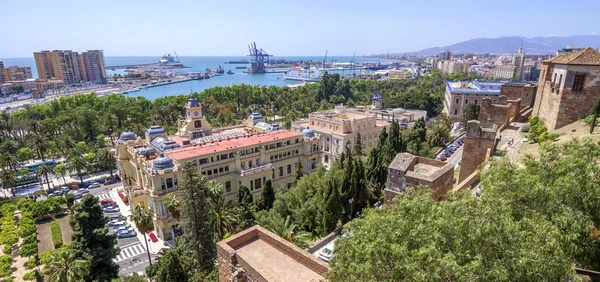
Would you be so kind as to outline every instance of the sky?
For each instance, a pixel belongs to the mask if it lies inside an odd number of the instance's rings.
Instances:
[[[510,36],[559,36],[600,34],[600,25],[596,24],[600,1],[578,0],[576,5],[566,1],[545,0],[491,1],[463,1],[385,0],[379,1],[335,0],[209,0],[143,0],[105,0],[101,1],[45,0],[28,0],[18,1],[0,0],[0,13],[4,27],[0,31],[0,58],[31,58],[34,51],[53,49],[84,51],[88,49],[103,49],[106,56],[158,56],[176,51],[179,56],[242,56],[248,53],[248,44],[255,41],[257,46],[276,56],[324,55],[326,49],[330,56],[351,56],[355,52],[360,55],[409,52],[437,46],[444,46],[475,38]]]

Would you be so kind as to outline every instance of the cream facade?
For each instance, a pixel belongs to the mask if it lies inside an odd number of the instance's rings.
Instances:
[[[9,66],[5,68],[4,69],[4,77],[5,81],[24,81],[32,78],[32,74],[31,67],[13,66]]]
[[[123,132],[117,141],[116,152],[119,170],[132,206],[140,204],[146,208],[151,208],[154,213],[154,227],[157,236],[164,240],[171,240],[182,232],[177,219],[173,217],[172,212],[166,209],[163,200],[165,196],[171,193],[181,194],[182,174],[183,167],[188,163],[199,169],[209,180],[222,184],[225,201],[236,200],[239,187],[243,185],[249,188],[257,200],[267,180],[272,180],[273,186],[291,187],[297,164],[301,162],[303,173],[308,174],[314,171],[320,162],[323,149],[320,136],[298,133],[286,130],[277,130],[267,133],[261,133],[252,127],[241,126],[219,129],[213,129],[203,115],[201,106],[194,98],[190,98],[186,106],[186,117],[180,123],[180,127],[176,135],[169,137],[161,127],[153,126],[147,130],[144,139],[128,131]]]

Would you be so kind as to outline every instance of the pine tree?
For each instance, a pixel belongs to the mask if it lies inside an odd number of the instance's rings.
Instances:
[[[357,134],[354,146],[354,153],[359,156],[360,156],[363,154],[362,143],[360,132],[357,132]]]
[[[260,210],[270,210],[273,206],[273,204],[275,200],[275,193],[273,189],[272,182],[270,179],[265,182],[265,186],[262,191],[261,193],[261,197],[259,207]]]
[[[119,267],[113,260],[118,254],[116,247],[117,242],[115,234],[108,234],[108,228],[107,224],[108,220],[104,215],[98,199],[91,195],[86,195],[83,199],[81,205],[77,205],[72,216],[70,223],[73,229],[72,239],[73,239],[71,247],[75,253],[77,258],[86,260],[91,263],[90,272],[87,281],[110,281],[118,276],[118,271]]]
[[[181,215],[183,223],[189,235],[186,238],[194,254],[194,260],[198,265],[194,268],[205,273],[211,272],[214,268],[214,262],[216,258],[215,236],[213,227],[211,225],[209,216],[210,210],[210,194],[206,176],[202,175],[198,169],[192,167],[191,163],[186,164],[182,174],[184,196],[181,201],[182,209]]]
[[[600,99],[598,99],[592,111],[593,117],[593,118],[590,124],[591,128],[590,129],[590,134],[593,133],[594,130],[597,123],[597,119],[600,114]]]

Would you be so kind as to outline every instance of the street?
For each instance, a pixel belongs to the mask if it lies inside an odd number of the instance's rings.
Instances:
[[[137,237],[117,239],[117,245],[120,249],[119,255],[116,257],[115,261],[119,266],[119,274],[122,275],[128,274],[134,272],[144,272],[146,267],[149,265],[147,252],[145,244]],[[91,194],[99,198],[99,200],[111,198],[112,200],[119,201],[121,199],[115,199],[110,195],[116,195],[116,191],[111,194],[111,190],[115,190],[118,188],[122,187],[122,182],[114,184],[91,189],[89,190]],[[154,262],[157,255],[150,253],[151,257]],[[109,232],[114,232],[113,228],[109,226]],[[106,215],[112,215],[117,213],[107,213]],[[122,210],[119,214],[123,215]]]

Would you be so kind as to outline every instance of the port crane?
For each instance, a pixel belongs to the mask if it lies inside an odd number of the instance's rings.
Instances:
[[[251,63],[250,72],[253,73],[265,73],[265,68],[264,64],[269,62],[270,58],[272,56],[262,49],[258,49],[255,42],[251,43],[253,44],[248,45],[249,51],[249,55],[247,55],[251,57]]]
[[[176,52],[175,50],[174,53],[174,54],[176,58],[178,63],[180,62],[180,61]]]
[[[325,65],[327,57],[328,51],[327,49],[326,51],[325,56],[323,60],[322,67],[322,69],[325,69]]]

